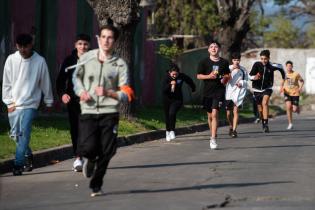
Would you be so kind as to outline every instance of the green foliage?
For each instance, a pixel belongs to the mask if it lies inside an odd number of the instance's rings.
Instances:
[[[169,1],[161,0],[157,0],[157,7],[155,15],[156,21],[157,33],[166,35],[177,34],[207,35],[212,32],[215,31],[220,24],[220,20],[216,13],[216,5],[215,1],[201,0],[197,0],[193,1],[189,0],[175,0]]]
[[[307,47],[314,48],[315,48],[315,26],[311,25],[312,26],[308,27],[308,29],[306,33],[306,36],[308,41],[308,45],[310,45]]]
[[[293,25],[292,21],[284,16],[280,15],[273,20],[270,31],[265,32],[264,36],[265,44],[268,47],[289,48],[295,48],[298,42],[297,41],[299,38],[299,31],[300,31],[297,27]]]
[[[170,47],[164,44],[161,44],[159,47],[158,51],[156,52],[160,55],[166,58],[171,60],[175,60],[183,51],[183,50],[179,48],[176,44],[174,44],[171,46]]]

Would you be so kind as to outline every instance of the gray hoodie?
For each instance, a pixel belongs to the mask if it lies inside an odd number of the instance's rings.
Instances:
[[[83,63],[77,67],[73,75],[74,91],[79,97],[83,91],[88,91],[92,99],[86,102],[80,101],[82,114],[96,114],[117,113],[119,110],[119,103],[128,101],[128,96],[118,88],[129,84],[128,77],[128,69],[127,65],[124,60],[116,56],[114,56],[102,63],[98,60],[98,49],[87,52],[81,56],[78,63]],[[105,96],[97,96],[95,93],[95,88],[98,86],[103,86],[107,90],[111,90],[115,91],[118,95],[118,100]]]

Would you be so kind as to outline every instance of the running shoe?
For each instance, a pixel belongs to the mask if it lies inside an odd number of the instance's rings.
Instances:
[[[287,130],[292,130],[293,129],[293,125],[294,124],[290,123],[287,128]]]
[[[94,188],[93,187],[92,192],[90,196],[93,197],[100,196],[104,194],[102,190],[100,189],[102,188],[96,187],[98,188]]]
[[[32,155],[25,156],[25,160],[24,171],[29,172],[33,170],[33,155],[31,154]]]
[[[237,136],[237,132],[238,131],[234,130],[232,131],[232,135],[230,135],[234,138],[238,137]]]
[[[171,141],[170,132],[168,131],[166,131],[166,140],[167,142]]]
[[[76,158],[73,164],[73,171],[77,172],[81,172],[83,167],[83,163],[82,159],[77,158],[77,160]]]
[[[230,128],[229,131],[229,136],[231,136],[232,138],[233,134],[233,129]]]
[[[210,149],[215,150],[219,147],[218,146],[216,142],[216,139],[210,139]]]
[[[265,125],[263,128],[263,132],[265,133],[269,133],[270,131],[268,125]]]
[[[172,140],[176,139],[175,132],[174,131],[170,131],[169,135],[171,140]]]

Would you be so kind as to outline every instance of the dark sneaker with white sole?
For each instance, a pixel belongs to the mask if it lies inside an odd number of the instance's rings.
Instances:
[[[97,187],[98,188],[93,188],[92,191],[91,195],[89,196],[93,197],[100,196],[104,195],[103,190],[102,192],[101,188]]]
[[[33,170],[33,155],[28,155],[30,156],[25,156],[25,160],[24,171],[29,172]]]
[[[18,166],[14,165],[13,170],[14,171],[12,171],[14,176],[21,176],[23,172],[23,167],[22,166]]]

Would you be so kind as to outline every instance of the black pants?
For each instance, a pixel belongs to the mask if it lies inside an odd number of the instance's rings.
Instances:
[[[80,105],[78,102],[70,102],[67,106],[68,111],[68,115],[70,126],[70,132],[72,143],[73,148],[73,152],[75,156],[78,156],[77,152],[78,136],[79,117],[81,112]]]
[[[103,183],[103,178],[106,173],[107,168],[109,163],[111,159],[115,154],[117,149],[117,133],[119,117],[118,112],[113,114],[84,114],[80,116],[79,127],[79,136],[78,153],[84,157],[88,158],[90,162],[91,161],[96,161],[96,170],[90,181],[90,188],[102,187]]]
[[[164,99],[164,110],[165,118],[166,130],[169,131],[174,131],[175,129],[176,119],[176,115],[179,110],[181,107],[183,103],[181,100],[177,100],[169,99],[165,98],[167,99]]]

